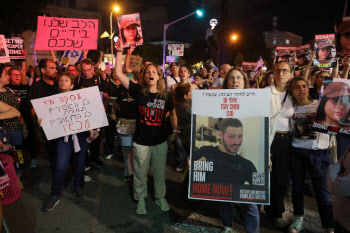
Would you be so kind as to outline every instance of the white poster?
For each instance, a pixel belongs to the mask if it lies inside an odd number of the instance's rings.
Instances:
[[[7,46],[6,41],[4,35],[0,35],[0,63],[3,63],[10,62],[9,52]]]
[[[184,56],[184,44],[168,44],[169,55],[172,56]]]
[[[200,90],[192,92],[192,118],[191,163],[189,189],[189,198],[196,199],[235,202],[269,204],[269,186],[269,130],[270,108],[270,90],[262,89],[230,90]]]
[[[82,89],[59,94],[37,99],[31,100],[31,102],[38,117],[43,119],[42,124],[43,129],[48,140],[50,140],[61,137],[103,127],[108,125],[108,122],[98,86]]]

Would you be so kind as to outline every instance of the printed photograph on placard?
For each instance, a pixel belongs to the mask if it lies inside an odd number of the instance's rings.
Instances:
[[[341,135],[346,135],[350,137],[350,80],[348,80],[337,78],[333,78],[332,82],[327,82],[327,83],[322,90],[322,97],[319,102],[319,104],[314,120],[313,126],[313,130],[334,135],[340,134]]]
[[[277,62],[284,61],[291,62],[296,49],[296,47],[284,46],[277,46],[275,50],[275,55],[274,64],[279,63]]]
[[[5,39],[4,35],[0,35],[0,63],[10,62],[9,53],[6,43],[6,39]]]
[[[117,17],[117,18],[119,29],[120,34],[123,41],[123,47],[138,46],[143,44],[143,39],[142,35],[141,22],[139,13],[136,13],[132,14],[124,15]]]
[[[337,65],[336,57],[335,38],[335,34],[323,34],[321,35],[315,35],[315,41],[314,50],[316,53],[316,57],[314,60],[313,64],[315,68],[324,69],[335,68]]]
[[[269,203],[269,118],[268,111],[270,105],[260,106],[263,96],[266,98],[268,93],[259,92],[262,90],[256,90],[248,92],[242,92],[225,90],[221,90],[216,92],[209,92],[197,91],[193,93],[191,135],[191,152],[190,158],[191,168],[189,171],[189,198],[194,199],[221,201],[229,202],[258,203],[265,204]],[[199,102],[206,102],[206,108],[198,108]]]
[[[303,45],[296,48],[296,54],[297,64],[295,67],[295,76],[301,76],[303,72],[307,66],[311,58],[311,48],[310,44],[305,44],[307,45]]]

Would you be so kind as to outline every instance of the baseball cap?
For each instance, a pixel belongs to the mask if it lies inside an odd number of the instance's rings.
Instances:
[[[334,47],[331,43],[330,41],[326,40],[327,41],[322,41],[317,44],[317,48],[320,49],[327,47],[331,47],[334,48]]]
[[[137,21],[139,21],[139,17],[136,16],[138,15],[132,14],[130,15],[125,15],[119,18],[120,23],[120,27],[122,28],[126,28],[131,25],[135,24],[136,26],[140,26],[139,22]]]
[[[291,56],[289,51],[279,51],[277,54],[277,56],[281,57],[284,56]]]
[[[304,50],[300,50],[296,52],[296,57],[299,57],[307,54]]]
[[[334,83],[330,83],[326,88],[324,92],[324,95],[327,95],[327,97],[332,98],[346,95],[350,95],[350,85],[346,83],[342,82],[332,82]]]
[[[337,28],[337,32],[341,34],[343,34],[349,32],[350,32],[350,20],[346,20],[348,21],[344,21],[339,24]]]

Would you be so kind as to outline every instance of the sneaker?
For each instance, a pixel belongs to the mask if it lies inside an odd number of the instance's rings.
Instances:
[[[325,228],[324,231],[326,233],[334,233],[334,228]]]
[[[169,209],[169,207],[166,199],[165,198],[161,198],[155,201],[155,203],[159,206],[162,211],[168,211]]]
[[[140,199],[138,202],[137,206],[136,213],[140,215],[144,215],[147,214],[146,208],[145,208],[146,206],[145,201],[144,199]]]
[[[290,223],[284,219],[282,218],[275,218],[274,220],[273,218],[274,225],[279,228],[283,228],[287,227]]]
[[[59,203],[60,199],[60,197],[55,196],[51,196],[49,202],[45,205],[44,210],[44,211],[48,212],[54,209],[55,206]]]
[[[105,158],[106,160],[110,160],[113,156],[113,154],[109,154],[111,155],[107,155]]]
[[[83,193],[82,189],[80,188],[74,188],[73,190],[73,194],[76,198],[77,199],[79,200],[84,198],[86,197]]]
[[[92,167],[88,166],[86,168],[85,166],[85,171],[91,170],[89,169]]]
[[[288,233],[297,233],[301,230],[303,229],[303,216],[295,216],[293,222],[289,227]]]
[[[103,161],[99,158],[93,161],[91,162],[98,167],[101,167],[105,165]]]
[[[224,227],[224,229],[219,233],[233,233],[233,229],[230,227]]]
[[[84,182],[86,183],[91,182],[92,179],[90,179],[92,178],[86,175],[84,175]]]
[[[37,159],[31,159],[31,163],[30,168],[37,168],[38,163]]]

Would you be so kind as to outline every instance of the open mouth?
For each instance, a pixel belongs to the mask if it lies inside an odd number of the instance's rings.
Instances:
[[[151,81],[152,80],[153,82],[154,78],[152,77],[150,77],[149,80]]]

